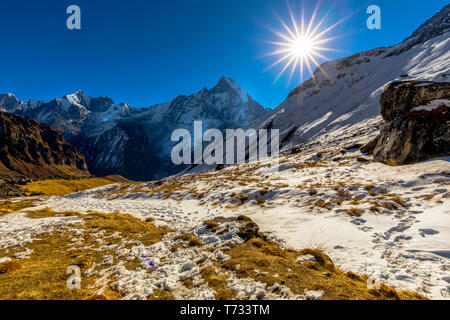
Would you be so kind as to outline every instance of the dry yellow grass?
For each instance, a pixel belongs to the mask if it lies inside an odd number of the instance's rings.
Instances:
[[[255,200],[259,205],[263,205],[265,202],[265,200],[260,197],[256,197]]]
[[[404,199],[397,195],[396,195],[392,197],[391,200],[400,205],[406,208],[407,206],[408,208],[408,204]]]
[[[104,232],[103,237],[108,237],[118,231],[121,235],[120,240],[128,240],[139,241],[148,246],[153,244],[161,240],[163,236],[169,232],[168,227],[156,227],[151,222],[142,220],[134,217],[128,214],[123,214],[118,212],[112,213],[104,213],[94,212],[87,214],[81,214],[74,212],[63,212],[61,213],[55,212],[50,209],[43,209],[41,210],[31,211],[27,213],[27,217],[37,219],[56,216],[58,215],[67,216],[75,216],[83,219],[84,223],[83,228],[88,231],[97,230],[103,230]],[[93,238],[89,234],[88,238]]]
[[[22,265],[18,261],[12,260],[13,261],[8,261],[1,263],[0,264],[0,274],[4,274],[16,271],[17,270],[21,269]]]
[[[299,171],[304,169],[315,168],[325,167],[329,166],[329,164],[319,161],[315,162],[306,162],[299,164],[295,165],[294,169],[295,171]]]
[[[196,236],[191,233],[184,233],[180,235],[175,237],[174,240],[182,240],[186,242],[192,247],[197,246],[201,246],[202,244],[202,243]]]
[[[204,222],[204,223],[208,229],[209,229],[213,232],[216,232],[219,228],[220,227],[218,222],[214,220],[207,220],[205,221]]]
[[[8,201],[4,201],[0,203],[0,216],[3,215],[20,211],[20,210],[31,207],[34,205],[34,201],[29,200],[26,200],[22,201],[14,201],[16,202]]]
[[[92,234],[103,230],[103,238],[110,244],[116,244],[124,240],[140,241],[145,245],[151,245],[161,240],[168,230],[125,214],[115,213],[108,214],[94,213],[83,215],[73,212],[59,213],[46,209],[28,213],[29,218],[39,218],[52,217],[56,215],[72,216],[82,219],[84,223],[75,227],[82,230],[81,243],[77,244],[71,241],[75,236],[66,228],[57,228],[50,234],[39,235],[38,239],[24,246],[32,251],[29,258],[21,261],[21,268],[12,272],[0,273],[0,299],[28,300],[121,299],[122,295],[107,288],[100,295],[95,293],[99,288],[95,286],[96,276],[87,276],[82,278],[82,290],[69,290],[66,285],[68,266],[73,265],[80,267],[82,274],[95,264],[99,266],[105,255],[113,255],[115,262],[125,258],[116,256],[115,250],[97,250],[101,245],[98,237]],[[22,252],[25,248],[16,247],[0,250],[0,257],[9,256],[17,252]],[[120,237],[110,237],[111,235],[119,233]]]
[[[61,215],[84,220],[75,228],[83,230],[81,237],[83,243],[75,244],[72,240],[74,236],[67,228],[56,229],[50,234],[41,235],[38,239],[25,246],[32,250],[30,258],[17,263],[13,261],[8,264],[0,264],[0,299],[55,299],[59,300],[86,299],[121,299],[123,295],[108,288],[100,294],[96,294],[97,288],[95,284],[96,276],[83,277],[81,290],[69,290],[66,285],[67,276],[66,272],[68,265],[78,265],[83,273],[95,264],[99,265],[105,255],[112,254],[115,262],[125,258],[115,256],[114,250],[100,251],[97,237],[92,235],[100,230],[104,232],[102,238],[113,244],[126,240],[139,241],[147,246],[160,241],[170,230],[152,225],[151,220],[143,221],[130,215],[118,213],[104,214],[95,212],[84,215],[74,212],[56,213],[49,209],[31,211],[27,216],[31,218],[43,218]],[[231,249],[227,253],[232,258],[223,264],[214,263],[215,267],[224,272],[231,270],[240,278],[251,278],[269,285],[280,283],[291,289],[296,294],[304,294],[304,290],[324,290],[324,299],[425,299],[420,294],[406,291],[397,291],[384,285],[378,290],[369,290],[366,284],[367,276],[343,272],[335,267],[329,257],[319,250],[306,249],[301,251],[281,248],[277,243],[266,239],[252,227],[251,219],[239,219],[245,227],[247,241],[239,245],[228,245]],[[235,293],[226,286],[227,277],[210,266],[202,270],[201,276],[208,286],[216,291],[215,299],[226,300],[235,298]],[[186,233],[174,238],[186,241],[189,246],[202,246],[201,242],[194,234]],[[156,289],[148,299],[153,300],[173,299],[171,292]],[[214,232],[219,232],[220,226],[226,219],[217,219],[204,222],[206,226]],[[309,261],[299,264],[295,261],[298,257],[309,253],[315,257],[316,262]],[[15,248],[8,251],[4,249],[0,250],[0,257],[10,255],[25,248]],[[126,267],[137,268],[136,262],[123,261]],[[183,283],[188,288],[193,288],[193,283],[187,280]],[[260,270],[259,276],[255,274],[255,269]],[[109,237],[119,232],[119,237]]]
[[[356,208],[352,208],[348,209],[344,209],[344,212],[350,216],[352,216],[361,217],[362,213],[362,211],[360,209]]]
[[[227,282],[227,277],[225,276],[218,275],[214,269],[214,268],[208,266],[202,270],[200,274],[203,279],[208,285],[211,288],[216,291],[215,298],[217,300],[230,300],[235,299],[236,293],[227,287],[226,280]]]
[[[332,203],[333,203],[339,206],[342,205],[343,201],[344,200],[338,199],[330,199],[329,202]]]
[[[276,283],[281,284],[291,289],[293,293],[302,295],[307,290],[324,290],[324,299],[349,300],[427,299],[423,296],[414,292],[404,291],[397,291],[383,284],[378,291],[367,287],[368,276],[344,272],[335,267],[331,259],[320,250],[312,249],[297,250],[281,248],[278,243],[268,240],[259,232],[252,227],[253,222],[245,217],[239,217],[236,221],[242,223],[240,232],[246,234],[244,243],[237,245],[226,244],[230,249],[225,252],[232,258],[222,264],[214,262],[214,268],[208,267],[200,274],[208,285],[216,291],[216,299],[232,299],[235,294],[226,287],[226,271],[233,271],[238,278],[251,278],[271,286]],[[301,264],[297,263],[297,257],[309,254],[313,255],[316,261],[306,261]],[[213,220],[219,225],[233,218],[217,218]],[[258,274],[254,270],[259,270]]]
[[[426,299],[425,297],[413,292],[405,291],[397,291],[383,284],[379,290],[369,289],[367,285],[367,276],[353,277],[335,267],[330,258],[318,250],[308,249],[298,251],[290,249],[286,250],[280,248],[276,243],[258,238],[254,238],[244,243],[233,247],[227,253],[232,258],[220,267],[236,272],[238,278],[253,278],[270,286],[276,283],[282,283],[296,294],[304,294],[305,290],[323,290],[325,300],[369,300]],[[299,264],[295,261],[300,255],[311,254],[316,258],[316,262],[309,261]],[[255,277],[255,270],[260,270],[259,275]]]
[[[21,187],[26,191],[36,193],[41,193],[45,195],[53,195],[60,196],[68,194],[98,187],[114,183],[123,182],[129,181],[120,176],[108,176],[103,178],[91,178],[68,180],[60,179],[37,181],[29,183]]]
[[[325,208],[330,211],[333,207],[328,203],[324,202],[326,201],[321,200],[314,202],[314,206],[322,208]]]
[[[68,276],[66,272],[69,265],[78,265],[84,273],[92,264],[95,261],[99,262],[102,258],[92,250],[75,251],[70,249],[70,235],[66,232],[57,232],[51,235],[43,235],[40,240],[37,240],[27,246],[29,248],[33,250],[30,258],[22,261],[22,268],[14,272],[0,274],[0,295],[1,299],[10,300],[69,300],[78,299],[82,300],[87,299],[117,299],[121,297],[116,294],[113,295],[109,292],[105,292],[103,296],[95,295],[95,288],[89,288],[95,281],[95,277],[84,277],[82,281],[82,286],[81,290],[68,290],[66,283]]]
[[[433,199],[437,194],[430,194],[422,196],[421,197],[421,198],[428,201]]]
[[[242,203],[243,203],[249,199],[249,197],[245,194],[238,194],[240,195],[236,195],[232,196],[234,195],[231,196],[234,197],[240,200],[241,202]]]
[[[358,205],[362,199],[361,197],[357,196],[356,196],[352,198],[351,203],[353,205]]]

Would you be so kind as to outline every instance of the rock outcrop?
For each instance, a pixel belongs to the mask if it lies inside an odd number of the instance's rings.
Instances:
[[[408,164],[450,154],[450,83],[443,83],[408,81],[402,82],[392,82],[386,88],[381,97],[381,114],[385,122],[373,152],[374,160],[393,165]]]
[[[38,179],[61,178],[74,178],[90,176],[86,164],[84,157],[70,144],[65,140],[59,131],[37,121],[21,116],[12,115],[4,112],[0,112],[0,178],[7,179]]]

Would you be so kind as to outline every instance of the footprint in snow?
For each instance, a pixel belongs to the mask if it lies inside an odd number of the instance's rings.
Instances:
[[[427,235],[434,235],[439,234],[439,231],[432,229],[419,229],[419,232],[422,237],[425,237]]]
[[[359,226],[360,225],[367,223],[365,222],[367,221],[361,218],[357,218],[350,221],[352,222],[352,223]]]

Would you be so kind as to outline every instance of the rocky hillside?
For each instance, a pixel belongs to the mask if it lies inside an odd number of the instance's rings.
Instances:
[[[2,112],[0,112],[0,177],[4,178],[25,177],[31,179],[66,178],[88,176],[89,174],[84,157],[73,146],[68,143],[58,131],[50,127],[35,120]]]
[[[11,94],[0,95],[0,107],[9,112],[28,116],[50,125],[62,131],[66,139],[75,146],[86,158],[89,170],[97,175],[120,174],[130,179],[143,180],[163,177],[177,172],[184,168],[171,165],[170,154],[172,148],[171,135],[174,130],[180,128],[186,129],[193,133],[193,121],[203,120],[203,129],[216,128],[220,129],[233,128],[240,128],[269,113],[251,97],[236,81],[222,77],[216,86],[210,89],[205,88],[195,94],[188,96],[180,96],[172,101],[145,108],[134,108],[125,103],[115,104],[113,100],[107,97],[91,98],[80,91],[46,103],[35,101],[21,102]]]

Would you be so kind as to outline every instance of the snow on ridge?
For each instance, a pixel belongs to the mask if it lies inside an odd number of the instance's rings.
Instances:
[[[429,101],[426,105],[422,105],[418,106],[411,110],[412,111],[432,111],[436,109],[441,106],[450,107],[450,100],[444,99],[437,99],[435,100]]]
[[[230,86],[234,89],[244,104],[248,102],[249,98],[248,99],[249,95],[248,92],[244,89],[236,82],[232,79],[231,78],[227,78],[226,80]]]

